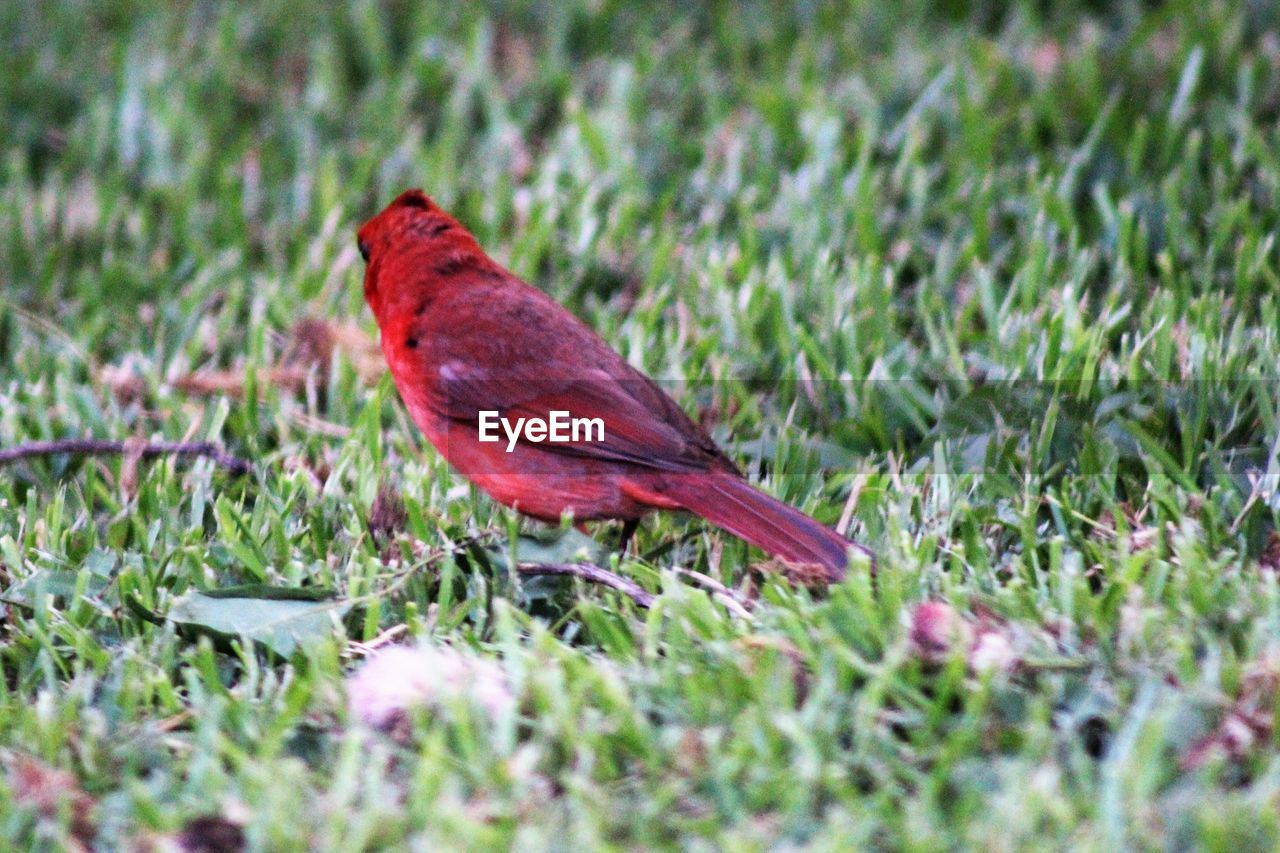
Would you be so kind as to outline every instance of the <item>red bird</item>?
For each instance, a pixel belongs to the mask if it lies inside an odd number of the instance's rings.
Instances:
[[[671,398],[563,307],[492,260],[463,226],[417,189],[406,191],[358,231],[358,247],[367,264],[363,292],[380,328],[382,347],[396,385],[415,422],[451,465],[495,499],[529,516],[555,523],[566,513],[578,521],[616,519],[632,527],[643,514],[656,509],[691,511],[794,566],[794,576],[822,582],[840,580],[846,572],[849,548],[871,553],[806,515],[753,488],[707,434]],[[551,441],[557,415],[562,419],[561,441]],[[583,429],[569,432],[563,418],[581,422]]]

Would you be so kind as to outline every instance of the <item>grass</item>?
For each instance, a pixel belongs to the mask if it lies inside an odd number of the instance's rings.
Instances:
[[[2,832],[18,847],[118,846],[229,833],[256,849],[462,847],[1273,849],[1280,841],[1280,762],[1272,716],[1280,699],[1279,501],[1280,255],[1280,18],[1268,3],[758,3],[701,7],[603,2],[447,6],[355,0],[304,14],[294,5],[81,3],[0,6],[0,444],[71,437],[213,440],[256,466],[240,480],[203,463],[48,458],[0,471]],[[518,531],[514,519],[456,478],[420,440],[359,334],[376,334],[362,299],[353,229],[406,186],[423,186],[501,261],[566,304],[647,373],[666,380],[763,487],[833,525],[850,505],[853,533],[880,555],[876,582],[859,573],[821,595],[748,571],[761,555],[691,518],[654,518],[639,533],[639,554],[613,567],[659,595],[652,610],[580,581],[510,579],[500,556]],[[345,684],[367,644],[389,631],[458,649],[462,668],[496,666],[513,702],[495,712],[465,691],[381,733],[349,712]],[[246,584],[332,589],[342,606],[289,655],[184,617],[199,591]],[[747,621],[672,573],[696,567],[757,598]]]

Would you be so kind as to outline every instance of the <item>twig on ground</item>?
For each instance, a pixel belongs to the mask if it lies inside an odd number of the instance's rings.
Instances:
[[[159,442],[140,445],[127,441],[82,439],[29,442],[6,448],[0,448],[0,466],[30,458],[57,455],[121,455],[131,452],[138,452],[141,458],[154,458],[162,456],[188,456],[205,457],[234,474],[241,475],[249,473],[252,469],[251,463],[247,460],[228,454],[212,442]]]
[[[1236,534],[1251,509],[1264,492],[1263,481],[1257,472],[1248,472],[1247,476],[1250,483],[1250,492],[1240,512],[1230,525],[1229,530],[1232,535]]]
[[[350,646],[351,650],[362,655],[368,655],[391,642],[409,630],[409,625],[401,623],[382,632],[376,637],[367,642],[352,642]]]
[[[609,587],[628,596],[640,607],[647,608],[651,606],[655,597],[632,581],[593,564],[585,563],[522,563],[517,565],[517,572],[523,576],[571,576]]]
[[[679,576],[687,578],[695,585],[711,593],[712,597],[723,605],[734,615],[750,621],[753,617],[748,609],[728,587],[706,574],[693,570],[675,566],[674,571]]]
[[[631,598],[639,607],[650,608],[656,597],[629,579],[592,563],[518,563],[516,573],[524,577],[545,576],[574,577],[611,588]],[[460,555],[465,553],[468,546],[502,534],[500,530],[487,530],[473,537],[427,553],[399,572],[392,582],[381,589],[367,593],[349,602],[355,604],[374,599],[384,599],[398,592],[416,574],[449,554]],[[750,612],[733,591],[708,575],[692,570],[676,567],[675,574],[689,579],[696,585],[704,589],[736,616],[750,620]]]

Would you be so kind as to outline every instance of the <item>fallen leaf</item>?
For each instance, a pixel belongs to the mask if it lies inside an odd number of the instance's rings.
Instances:
[[[257,384],[276,387],[296,393],[305,389],[309,380],[322,387],[328,380],[328,373],[334,351],[339,351],[351,361],[363,383],[370,385],[376,382],[385,371],[385,363],[378,342],[353,323],[339,324],[316,318],[303,318],[291,329],[283,356],[277,364],[260,368],[256,373]],[[169,381],[172,387],[189,394],[243,396],[246,385],[246,370],[242,367],[230,369],[204,369],[181,375]]]
[[[186,633],[208,636],[223,644],[243,637],[287,660],[298,648],[332,637],[340,628],[341,619],[351,610],[351,602],[337,600],[331,591],[309,588],[274,587],[263,585],[247,585],[210,591],[193,591],[174,602],[164,618]]]
[[[808,587],[826,586],[831,583],[831,577],[827,568],[819,563],[814,563],[791,561],[775,557],[754,564],[750,567],[755,571],[767,574],[772,573],[778,574],[786,578],[790,582]]]
[[[34,608],[47,596],[52,596],[57,601],[65,601],[77,595],[80,572],[68,570],[50,570],[39,571],[13,584],[0,593],[0,601],[28,608]],[[95,597],[104,592],[110,583],[109,579],[90,572],[84,586],[83,594]]]

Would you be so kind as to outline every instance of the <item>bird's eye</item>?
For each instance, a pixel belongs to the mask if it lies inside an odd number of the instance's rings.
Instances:
[[[369,260],[369,250],[368,243],[363,240],[358,240],[358,248],[363,260],[367,263]]]

